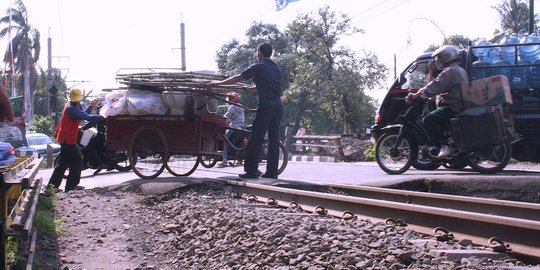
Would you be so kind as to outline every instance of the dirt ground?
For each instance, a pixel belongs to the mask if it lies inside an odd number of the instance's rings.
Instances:
[[[144,266],[152,266],[152,261],[145,265],[138,264],[131,253],[130,243],[147,230],[137,219],[139,213],[144,207],[142,203],[143,197],[131,192],[116,192],[103,189],[93,189],[56,194],[55,215],[63,221],[60,230],[64,233],[47,237],[43,235],[38,235],[36,254],[34,261],[34,269],[61,269],[65,270],[72,269],[151,269]]]

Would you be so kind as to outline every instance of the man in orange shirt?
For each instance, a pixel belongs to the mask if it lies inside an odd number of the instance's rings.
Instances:
[[[55,165],[55,168],[49,181],[48,186],[52,185],[55,190],[58,190],[65,172],[69,168],[65,190],[67,192],[71,190],[84,189],[84,187],[78,186],[82,168],[82,159],[77,144],[77,137],[80,123],[83,119],[92,122],[97,122],[105,119],[101,116],[96,114],[89,114],[97,100],[92,101],[89,107],[83,112],[80,102],[83,97],[82,90],[74,88],[69,91],[69,100],[64,109],[55,133],[55,137],[61,146],[61,150]]]

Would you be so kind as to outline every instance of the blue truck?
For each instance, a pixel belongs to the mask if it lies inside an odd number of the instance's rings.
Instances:
[[[527,162],[540,162],[540,43],[512,43],[514,44],[469,46],[467,49],[461,50],[461,65],[467,70],[470,81],[496,75],[504,75],[508,78],[511,89],[512,103],[507,106],[505,113],[509,115],[516,133],[516,137],[512,145],[513,158],[518,161]],[[398,116],[404,114],[408,106],[403,98],[410,92],[414,92],[426,85],[427,65],[432,53],[425,53],[413,60],[397,77],[388,91],[379,108],[375,117],[375,124],[371,126],[371,134],[376,141],[382,135],[384,126],[395,123]],[[483,55],[493,57],[488,61],[483,60]]]

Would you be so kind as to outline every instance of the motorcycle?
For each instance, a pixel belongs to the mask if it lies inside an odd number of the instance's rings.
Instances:
[[[106,143],[104,134],[106,131],[105,121],[97,123],[87,123],[86,125],[82,126],[78,137],[78,147],[79,147],[83,163],[82,170],[89,169],[95,169],[93,175],[98,175],[104,168],[108,171],[117,170],[122,172],[131,170],[131,165],[130,165],[127,152],[123,151],[108,151],[106,148]],[[101,163],[103,165],[93,166],[97,163]]]
[[[437,158],[439,150],[430,139],[427,131],[423,125],[422,118],[427,101],[426,99],[421,98],[409,101],[409,107],[404,115],[399,116],[396,123],[383,128],[383,135],[376,141],[376,161],[381,169],[389,174],[402,174],[412,166],[417,169],[424,170],[433,170],[442,165],[447,168],[462,169],[468,165],[475,171],[487,174],[492,174],[502,171],[508,163],[512,155],[512,147],[511,142],[513,135],[511,125],[504,120],[501,105],[484,107],[477,109],[474,115],[461,114],[458,118],[452,119],[444,132],[448,145],[455,150],[450,156],[443,158]]]

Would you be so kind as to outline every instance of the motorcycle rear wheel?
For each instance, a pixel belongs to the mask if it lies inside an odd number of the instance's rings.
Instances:
[[[467,162],[471,168],[475,171],[485,174],[493,174],[497,173],[501,171],[506,167],[510,160],[512,155],[512,147],[510,141],[504,141],[503,143],[495,145],[496,144],[485,146],[477,147],[470,150],[467,156]]]
[[[406,135],[395,150],[394,147],[398,138],[398,134],[395,132],[390,132],[382,135],[376,143],[376,162],[382,170],[389,174],[401,174],[408,170],[413,162],[417,158],[418,148]]]

